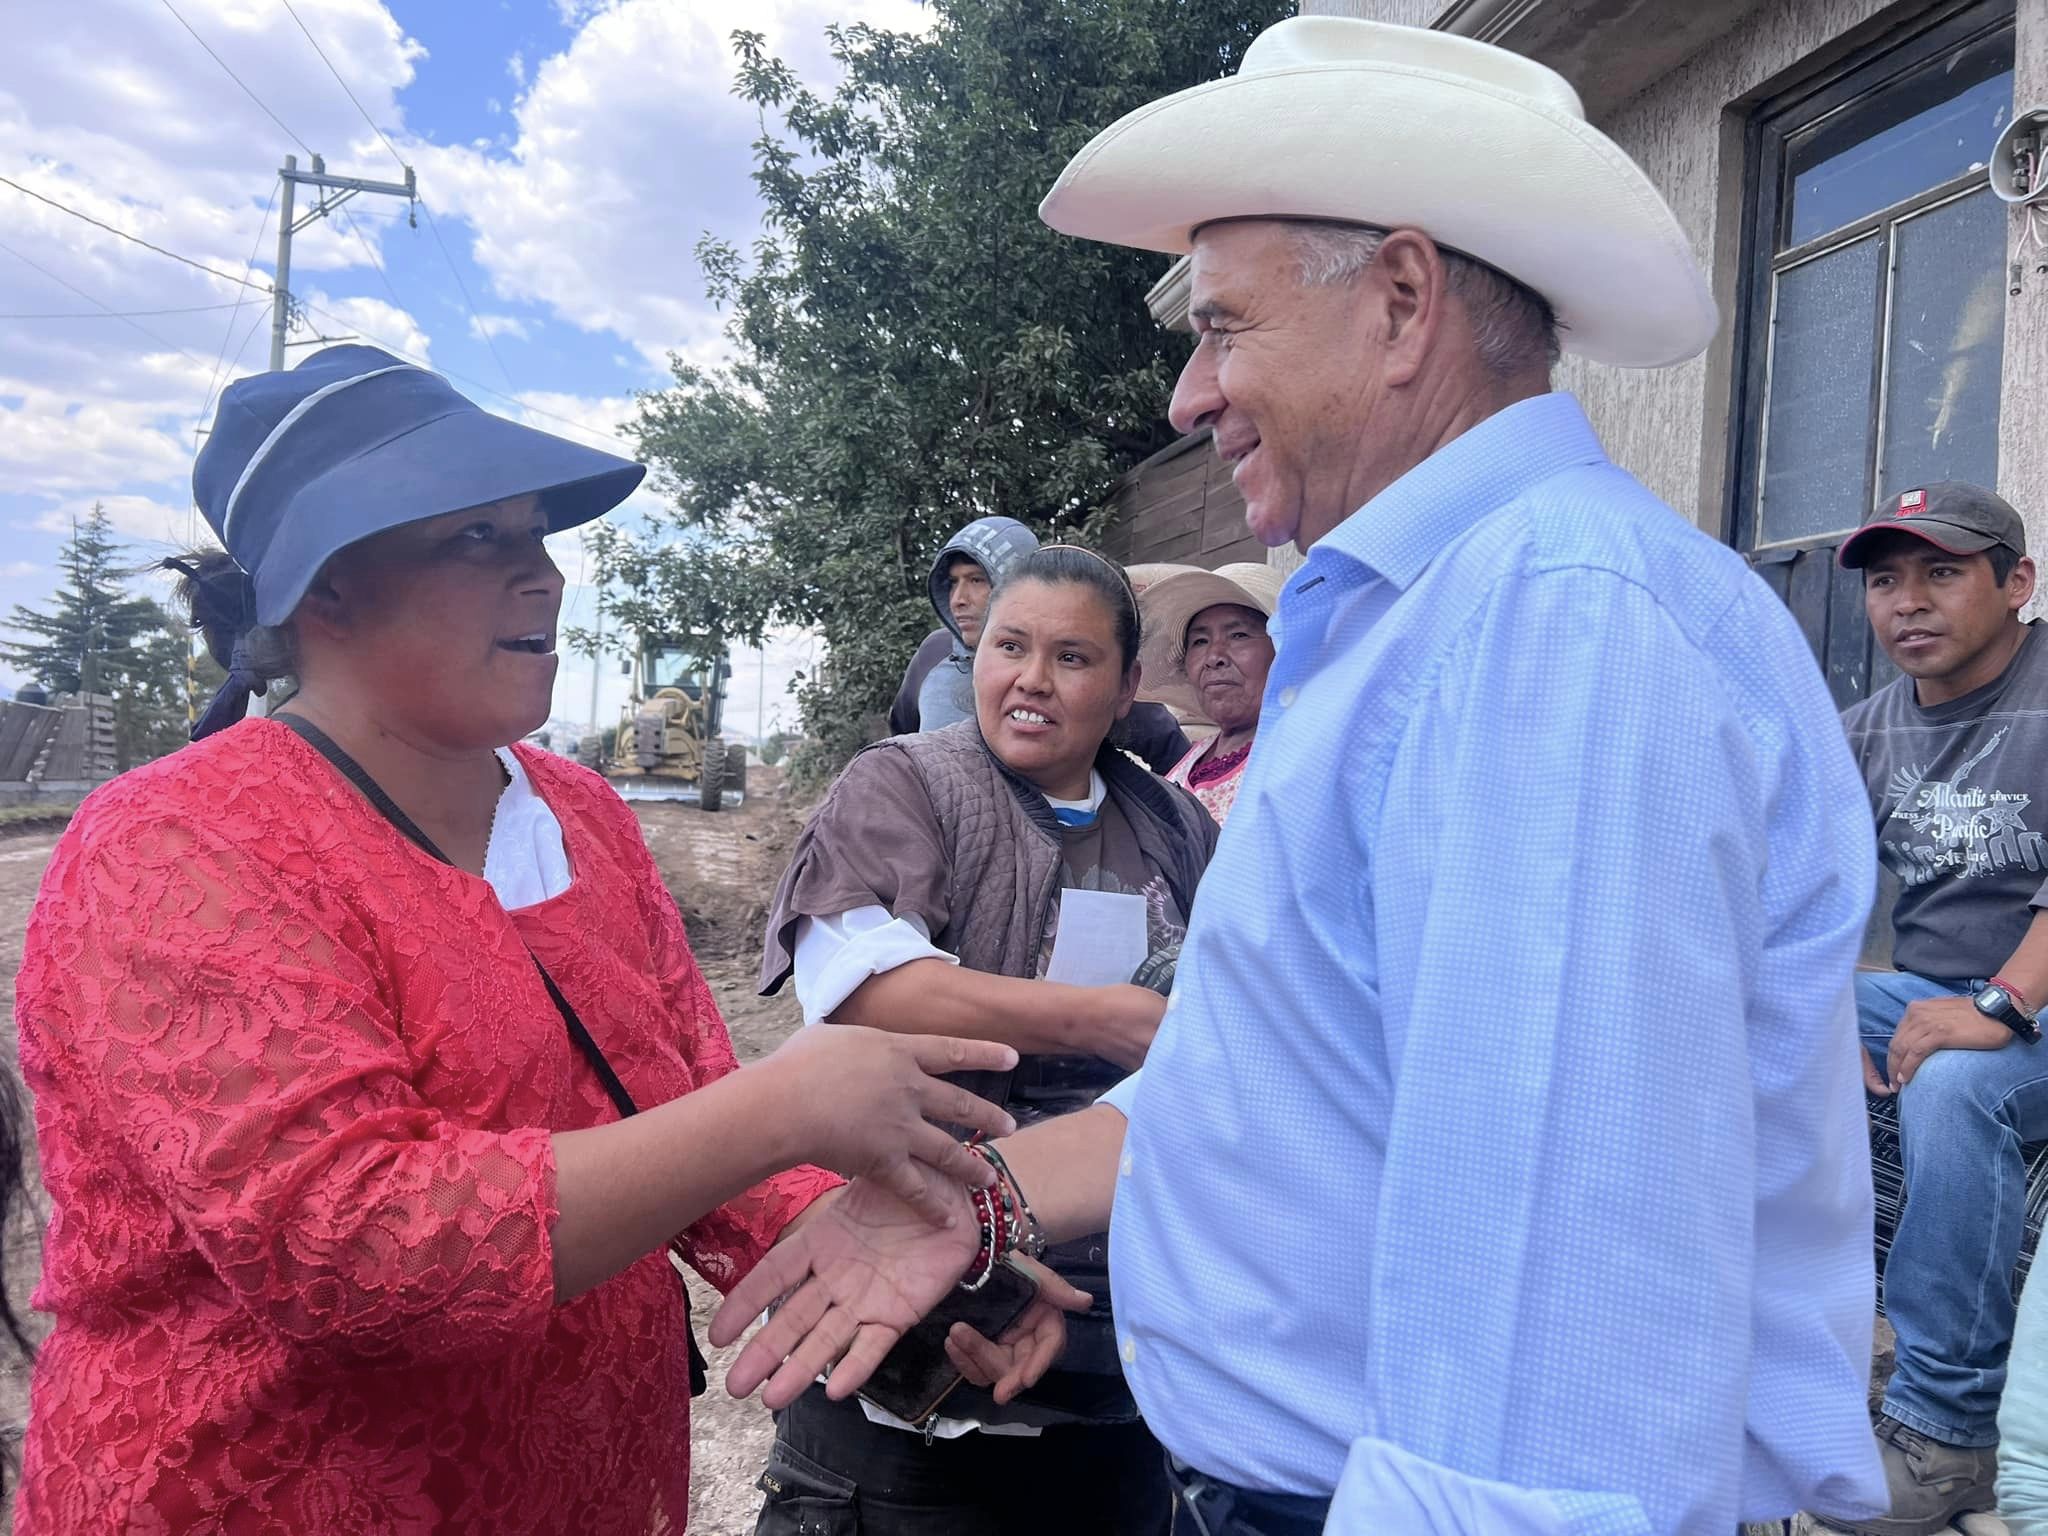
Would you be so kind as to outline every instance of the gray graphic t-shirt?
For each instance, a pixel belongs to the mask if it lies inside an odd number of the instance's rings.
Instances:
[[[1951,980],[1989,977],[2004,964],[2025,934],[2035,909],[2048,903],[2048,656],[2048,645],[2035,622],[2002,676],[1978,690],[1931,709],[1918,705],[1912,678],[1901,676],[1843,714],[1843,723],[1872,801],[1881,862],[1900,882],[1900,894],[1893,913],[1894,963],[1899,969]]]

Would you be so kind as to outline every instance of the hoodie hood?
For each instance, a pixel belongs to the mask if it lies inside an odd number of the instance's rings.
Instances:
[[[1024,523],[1004,515],[977,519],[958,530],[937,554],[928,577],[928,595],[941,623],[955,636],[956,646],[965,646],[950,610],[946,569],[953,555],[964,555],[980,564],[988,575],[992,588],[999,585],[1010,566],[1039,547],[1039,540]]]

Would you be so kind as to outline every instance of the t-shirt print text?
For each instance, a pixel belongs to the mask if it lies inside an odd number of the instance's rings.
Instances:
[[[2034,873],[2048,865],[2043,836],[2027,827],[2022,813],[2030,806],[2031,796],[1968,783],[1973,771],[1998,748],[2010,728],[2001,728],[1947,780],[1926,780],[1917,764],[1895,770],[1888,790],[1895,805],[1887,826],[1903,835],[1882,839],[1882,860],[1907,887],[1922,884],[1944,875],[1964,877],[1999,871],[2017,863]]]

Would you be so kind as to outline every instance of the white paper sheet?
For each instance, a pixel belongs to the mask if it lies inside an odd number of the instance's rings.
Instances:
[[[1137,894],[1068,889],[1061,891],[1060,913],[1054,949],[1045,980],[1089,986],[1127,982],[1150,953],[1145,899]]]

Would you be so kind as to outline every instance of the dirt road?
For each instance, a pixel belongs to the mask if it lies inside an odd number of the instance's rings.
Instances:
[[[695,949],[744,1062],[769,1052],[801,1022],[792,998],[760,999],[752,994],[762,918],[797,821],[775,793],[778,776],[754,766],[747,805],[712,816],[686,804],[638,805],[650,849],[683,910]],[[691,1536],[740,1536],[751,1531],[760,1500],[753,1484],[765,1461],[773,1425],[755,1402],[733,1403],[720,1386],[731,1351],[710,1352],[712,1391],[694,1405]],[[38,882],[58,837],[53,831],[0,837],[0,1018],[13,1019],[13,983],[21,961],[23,933]],[[13,1481],[11,1456],[27,1414],[28,1369],[0,1348],[0,1434],[10,1455],[9,1490]],[[5,1281],[17,1308],[24,1309],[38,1272],[40,1253],[35,1231],[24,1223],[7,1235]],[[0,1028],[0,1070],[17,1077],[15,1031]],[[693,1280],[699,1330],[715,1308],[717,1294]],[[11,1529],[11,1499],[0,1503],[0,1530]],[[41,1198],[31,1143],[29,1176],[38,1206]],[[46,1325],[41,1318],[30,1318],[37,1337]]]
[[[750,800],[737,813],[708,815],[689,805],[637,805],[651,852],[682,907],[692,943],[743,1063],[768,1053],[802,1023],[790,988],[770,1000],[754,995],[765,909],[786,860],[798,818],[773,796],[774,776],[750,767]],[[725,1370],[736,1351],[706,1348],[712,1389],[693,1404],[691,1536],[741,1536],[752,1531],[761,1496],[754,1487],[773,1437],[772,1422],[755,1401],[735,1402],[722,1391]],[[700,1339],[717,1302],[716,1292],[693,1276],[690,1283]]]

